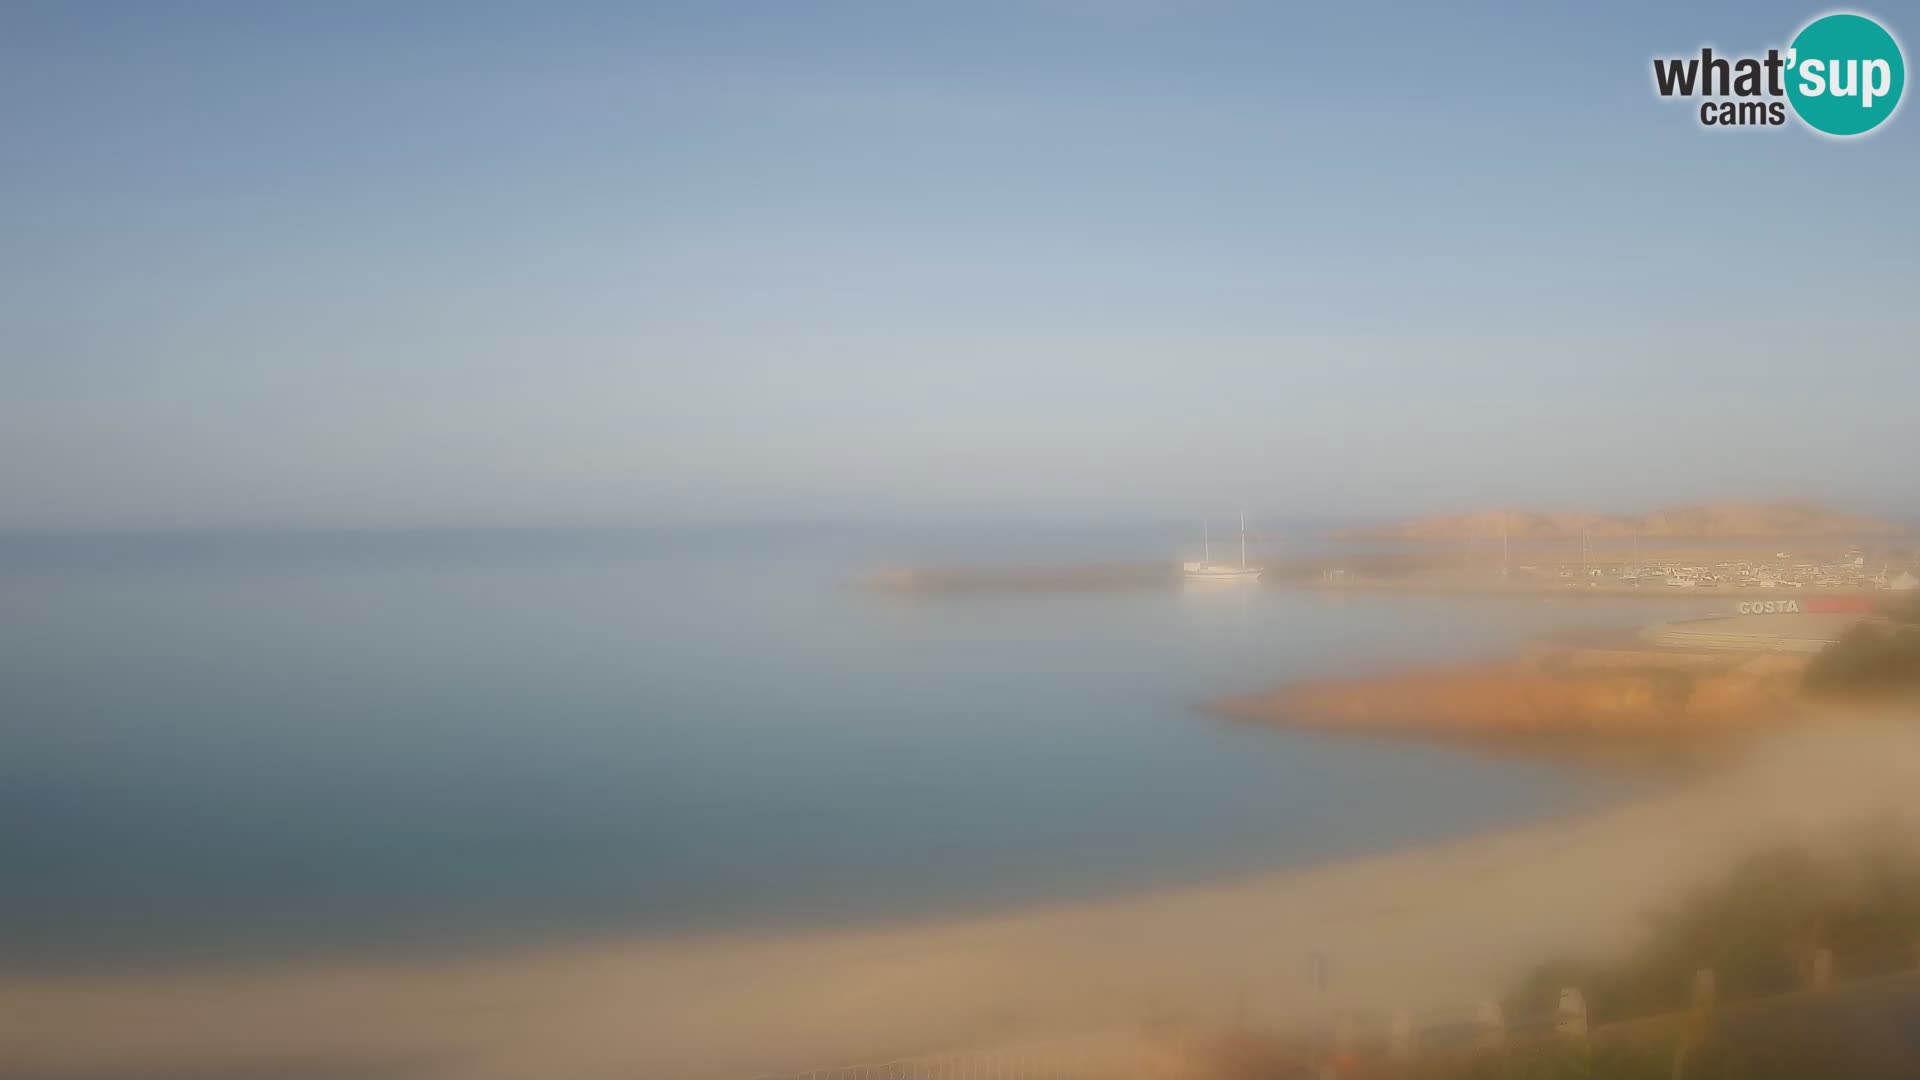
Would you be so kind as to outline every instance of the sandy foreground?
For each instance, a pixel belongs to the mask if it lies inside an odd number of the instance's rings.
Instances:
[[[1150,1054],[1176,1031],[1233,1023],[1292,1025],[1334,1012],[1373,1015],[1398,1007],[1436,1018],[1498,994],[1532,964],[1556,955],[1628,948],[1649,911],[1722,874],[1742,853],[1882,815],[1920,816],[1920,715],[1837,714],[1755,739],[1733,762],[1685,786],[1587,817],[1378,856],[1188,888],[980,917],[870,929],[764,935],[640,936],[434,962],[371,957],[242,970],[0,977],[0,1075],[243,1075],[737,1078],[941,1048],[994,1046],[1069,1047],[1076,1053]],[[1308,956],[1325,954],[1331,979],[1324,1000],[1308,986]]]

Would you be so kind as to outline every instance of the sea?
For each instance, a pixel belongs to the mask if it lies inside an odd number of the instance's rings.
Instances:
[[[899,593],[853,584],[879,566],[1174,558],[1197,555],[1197,528],[1176,523],[1009,523],[566,529],[0,536],[0,962],[12,967],[107,968],[309,951],[456,950],[635,933],[690,934],[912,920],[1111,895],[1378,851],[1582,811],[1662,782],[1640,771],[1424,742],[1227,725],[1196,708],[1207,699],[1295,680],[1497,655],[1546,630],[1633,626],[1675,613],[1673,604],[1166,585],[1050,592]]]

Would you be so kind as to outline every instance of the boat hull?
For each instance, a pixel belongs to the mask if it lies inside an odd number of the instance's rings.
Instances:
[[[1183,569],[1183,580],[1188,582],[1212,584],[1237,584],[1256,583],[1260,578],[1262,571],[1256,568],[1243,569],[1222,567],[1222,568]]]

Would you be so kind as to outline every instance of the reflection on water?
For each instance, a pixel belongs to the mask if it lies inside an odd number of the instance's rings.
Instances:
[[[1191,710],[1197,700],[1306,675],[1495,652],[1543,627],[1642,623],[1648,609],[1631,601],[1569,603],[1414,596],[1330,596],[1271,587],[911,597],[847,589],[846,575],[884,554],[962,548],[949,534],[459,534],[10,542],[0,546],[0,665],[9,751],[0,759],[0,852],[11,872],[0,902],[0,946],[22,959],[372,940],[429,943],[480,934],[551,935],[621,927],[686,927],[906,915],[1158,884],[1409,842],[1593,802],[1633,781],[1614,774],[1443,748],[1226,728]],[[1179,528],[1055,537],[1102,556],[1164,556]],[[986,537],[965,550],[985,558],[1018,539]]]

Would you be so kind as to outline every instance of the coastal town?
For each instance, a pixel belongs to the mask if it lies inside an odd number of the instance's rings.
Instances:
[[[1362,554],[1326,558],[1312,581],[1317,585],[1538,589],[1622,592],[1713,589],[1732,591],[1795,590],[1859,593],[1912,590],[1920,586],[1920,550],[1902,544],[1801,546],[1798,550],[1730,547],[1722,542],[1710,547],[1672,548],[1655,551],[1586,549],[1570,553],[1556,548],[1488,553],[1473,551],[1455,559],[1436,552],[1390,557]]]
[[[1610,580],[1629,587],[1651,584],[1691,589],[1696,587],[1771,588],[1914,589],[1920,582],[1908,565],[1914,560],[1913,552],[1902,549],[1867,549],[1855,545],[1835,554],[1817,552],[1799,556],[1783,549],[1767,560],[1737,559],[1702,565],[1681,563],[1657,565],[1624,564],[1575,568],[1570,565],[1547,568],[1529,564],[1517,568],[1522,575],[1571,579],[1577,574],[1591,580]]]
[[[1339,529],[1329,536],[1343,547],[1325,559],[1310,577],[1318,585],[1577,591],[1650,594],[1707,589],[1751,591],[1794,589],[1851,593],[1910,590],[1920,585],[1920,545],[1910,528],[1896,522],[1826,509],[1801,500],[1760,504],[1724,503],[1668,508],[1641,515],[1496,511],[1432,516],[1394,524]]]

